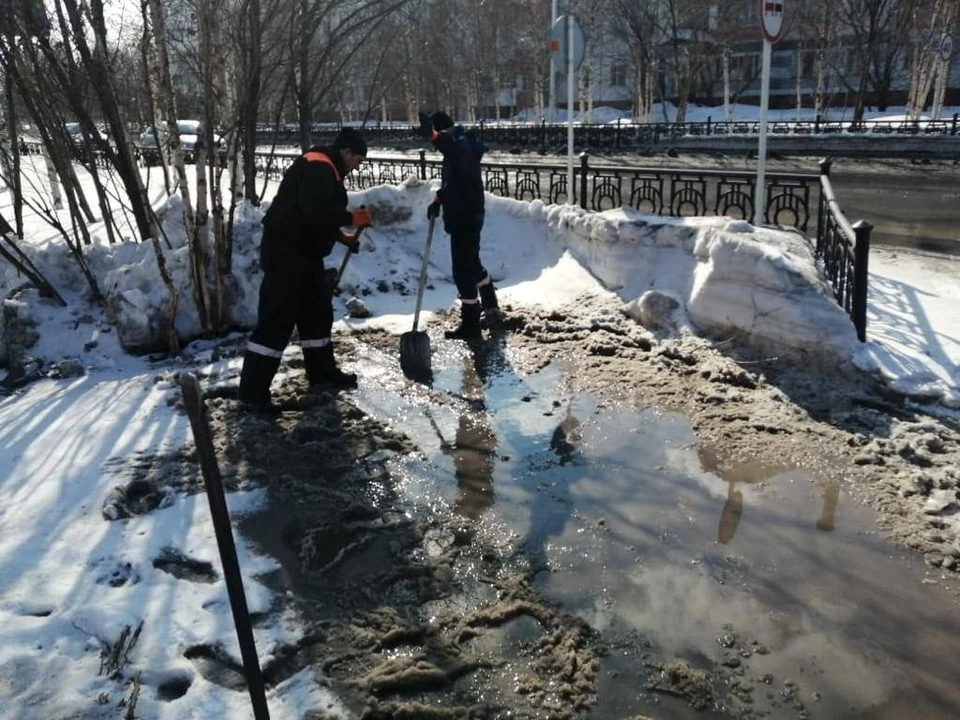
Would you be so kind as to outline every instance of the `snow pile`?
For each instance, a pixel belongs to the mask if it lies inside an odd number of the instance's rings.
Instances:
[[[645,292],[655,291],[676,301],[684,326],[700,333],[735,337],[739,342],[803,359],[813,354],[849,356],[857,347],[852,324],[836,303],[819,272],[806,240],[795,232],[754,228],[748,223],[727,218],[664,218],[626,209],[592,213],[573,207],[489,196],[482,256],[493,278],[516,304],[542,303],[542,287],[529,297],[510,289],[536,280],[568,251],[608,289],[618,292],[626,303],[638,303]],[[362,251],[348,262],[337,304],[338,316],[347,315],[347,304],[360,298],[372,317],[352,320],[351,325],[400,333],[408,330],[415,299],[427,222],[424,211],[435,190],[435,183],[411,179],[399,186],[381,186],[353,194],[350,204],[370,206],[378,223],[363,235]],[[161,318],[168,312],[169,298],[150,243],[98,244],[85,253],[90,267],[107,302],[108,314],[122,347],[139,353],[164,347]],[[260,274],[258,255],[263,209],[245,205],[239,210],[233,259],[233,278],[225,290],[228,325],[248,329],[255,321]],[[161,215],[165,261],[179,293],[175,327],[183,343],[197,337],[201,330],[190,280],[190,261],[179,199],[171,198]],[[36,263],[56,286],[67,290],[77,299],[90,297],[89,289],[62,243],[43,242],[30,248]],[[437,227],[429,270],[424,319],[454,306],[447,237]],[[6,296],[18,282],[11,267],[2,265],[0,287]],[[568,296],[584,291],[584,287],[550,288]],[[336,248],[327,264],[338,264],[343,250]]]
[[[798,360],[848,358],[858,347],[853,324],[834,300],[831,289],[819,271],[807,240],[795,232],[754,227],[743,221],[726,218],[665,218],[623,209],[594,214],[575,208],[557,206],[551,209],[548,221],[576,257],[608,287],[615,290],[637,311],[646,293],[653,292],[675,300],[684,323],[698,333],[734,337],[738,342]]]

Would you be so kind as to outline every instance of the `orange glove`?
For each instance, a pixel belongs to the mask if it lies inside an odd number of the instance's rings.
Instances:
[[[340,242],[348,247],[351,253],[359,253],[359,240],[356,234],[353,234],[341,232],[339,239]]]
[[[355,227],[365,227],[373,225],[373,218],[371,213],[365,206],[361,206],[358,210],[354,210],[351,214],[351,224]]]

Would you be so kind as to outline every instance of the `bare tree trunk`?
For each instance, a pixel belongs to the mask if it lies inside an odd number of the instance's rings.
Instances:
[[[141,56],[143,60],[143,72],[146,79],[145,86],[146,95],[149,106],[149,117],[153,128],[158,131],[162,126],[163,119],[157,98],[163,93],[158,86],[161,73],[158,54],[150,42],[150,9],[145,2],[141,7],[143,33],[141,37]],[[157,147],[157,159],[160,164],[166,194],[170,195],[173,191],[168,162],[168,154],[158,138]]]
[[[54,208],[58,210],[63,209],[63,201],[60,181],[48,148],[44,147],[43,153],[47,172],[47,177],[50,193]]]
[[[724,118],[727,123],[731,122],[732,116],[732,111],[730,103],[730,49],[729,45],[725,45],[723,51],[722,59],[723,67],[724,101]]]
[[[684,50],[677,53],[676,57],[678,66],[678,90],[677,111],[675,122],[682,123],[686,121],[686,114],[688,105],[691,86],[691,72],[689,51]]]
[[[802,75],[803,63],[803,46],[801,42],[797,47],[796,52],[796,64],[795,68],[796,82],[795,88],[796,116],[796,121],[801,121],[802,117],[802,83],[803,79]]]
[[[259,111],[262,74],[262,54],[263,30],[261,20],[261,9],[260,0],[250,0],[247,9],[247,20],[249,36],[249,42],[246,73],[241,79],[243,90],[239,107],[241,122],[240,134],[242,141],[244,188],[244,198],[254,204],[258,202],[256,183],[256,128]]]
[[[96,89],[102,113],[114,142],[113,146],[103,142],[99,149],[106,153],[117,170],[130,204],[141,240],[149,236],[150,228],[147,208],[140,203],[142,181],[128,136],[127,129],[119,109],[116,92],[109,68],[109,52],[107,48],[107,30],[104,15],[103,0],[90,0],[83,12],[75,0],[64,2],[73,28],[75,45]],[[96,168],[91,152],[88,156],[88,164],[96,182],[105,221],[111,216],[105,194],[101,190]],[[92,32],[94,46],[92,52],[88,44],[84,17]]]
[[[153,32],[153,38],[157,53],[161,96],[172,142],[171,147],[172,162],[176,175],[182,199],[184,223],[187,237],[192,239],[196,237],[194,214],[189,184],[187,180],[177,124],[178,116],[169,68],[169,60],[167,51],[165,22],[161,0],[147,0]],[[195,299],[201,327],[205,329],[209,327],[209,320],[205,303],[205,283],[202,272],[197,272],[198,266],[195,249],[191,247],[191,264],[193,272]],[[168,335],[168,342],[172,339],[178,347],[174,326],[176,307],[179,301],[178,295],[171,283],[171,300]]]
[[[936,73],[936,65],[941,62],[936,53],[942,34],[948,32],[955,27],[960,11],[960,4],[955,0],[934,0],[933,5],[928,14],[928,22],[920,22],[920,8],[915,8],[913,15],[915,34],[920,35],[921,25],[926,25],[927,38],[915,43],[911,55],[911,85],[908,99],[907,118],[918,120],[927,101]]]
[[[913,120],[919,119],[929,96],[935,73],[935,68],[931,50],[926,43],[918,43],[913,52],[913,71],[907,109],[907,118]]]
[[[814,96],[814,111],[817,118],[825,116],[829,101],[827,96],[828,84],[829,58],[830,48],[833,42],[834,28],[833,16],[835,0],[824,0],[820,13],[814,20],[816,31],[816,55],[815,59],[816,77]]]
[[[937,75],[938,79],[934,93],[932,112],[932,118],[935,120],[940,120],[945,100],[946,92],[949,81],[950,67],[949,60],[940,60],[938,63],[938,71]]]
[[[222,326],[223,300],[223,274],[226,267],[225,259],[227,254],[222,224],[223,210],[219,179],[220,175],[218,149],[215,145],[213,128],[218,120],[214,78],[224,61],[216,54],[219,46],[217,20],[222,11],[220,0],[202,0],[198,9],[200,64],[204,103],[204,120],[196,158],[197,178],[197,223],[194,247],[196,253],[197,273],[203,280],[202,293],[209,320],[214,329]],[[209,225],[208,202],[213,212],[214,257],[213,268],[213,301],[207,288],[208,256],[207,247],[211,229]]]
[[[18,123],[13,95],[14,87],[12,75],[9,69],[5,69],[5,113],[10,140],[10,150],[9,167],[5,167],[13,203],[16,234],[22,238],[24,233],[23,216],[23,202],[21,180],[21,159],[19,141],[17,134]],[[7,160],[6,154],[3,160]]]

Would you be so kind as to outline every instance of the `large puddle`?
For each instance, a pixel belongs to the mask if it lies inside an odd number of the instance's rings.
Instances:
[[[588,621],[612,647],[602,669],[595,718],[618,719],[645,712],[659,718],[690,717],[686,701],[643,689],[644,663],[651,658],[680,658],[696,669],[720,665],[745,678],[747,700],[758,713],[778,717],[824,717],[955,718],[960,707],[960,656],[954,643],[960,632],[954,601],[941,587],[923,584],[923,559],[902,553],[877,536],[874,515],[848,499],[837,485],[822,486],[796,469],[744,466],[724,475],[716,473],[716,449],[702,448],[686,417],[641,407],[626,396],[623,407],[606,406],[593,397],[568,397],[562,389],[561,370],[554,365],[531,377],[519,378],[498,353],[475,363],[467,356],[435,359],[434,389],[451,397],[450,407],[422,404],[408,393],[395,409],[395,391],[381,386],[359,392],[360,404],[399,420],[429,456],[406,467],[405,492],[421,501],[440,499],[478,521],[541,569],[536,578],[541,591]]]

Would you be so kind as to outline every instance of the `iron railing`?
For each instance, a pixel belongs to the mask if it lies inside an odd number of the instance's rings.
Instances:
[[[702,122],[662,122],[638,123],[621,120],[602,124],[578,123],[574,125],[574,143],[577,148],[600,150],[636,149],[684,138],[746,136],[758,136],[759,121],[714,121],[709,118]],[[856,136],[929,137],[960,137],[960,113],[955,113],[950,119],[906,121],[870,120],[859,121],[827,120],[774,121],[768,124],[768,133],[777,136],[834,136],[846,134]],[[535,150],[566,147],[568,129],[565,123],[521,123],[480,121],[468,128],[490,146]],[[418,127],[387,123],[363,125],[362,130],[369,143],[394,146],[404,142],[424,142],[418,135]],[[257,131],[257,145],[300,146],[299,132],[283,128],[264,129]],[[333,137],[339,129],[335,123],[316,126],[311,135],[314,142],[325,142]]]
[[[832,160],[828,159],[821,160],[819,218],[815,249],[817,258],[821,260],[826,274],[831,283],[837,301],[852,319],[860,342],[866,341],[868,278],[868,264],[872,224],[862,220],[851,225],[842,212],[834,195],[830,178]]]
[[[573,180],[573,201],[585,209],[597,211],[625,206],[653,214],[677,216],[729,216],[752,220],[756,203],[756,174],[748,171],[694,170],[602,164],[591,164],[589,154],[583,153],[576,164]],[[504,162],[483,161],[482,172],[485,189],[492,194],[519,200],[540,200],[549,204],[567,202],[567,164]],[[817,188],[818,176],[814,174],[772,173],[767,175],[763,217],[767,223],[790,225],[806,233],[812,215],[811,190]],[[366,189],[379,184],[398,184],[411,177],[427,180],[440,177],[442,158],[428,157],[423,150],[416,156],[391,158],[370,153],[361,168],[347,177],[347,187],[352,190]],[[257,153],[257,169],[263,176],[278,179],[298,156]]]

